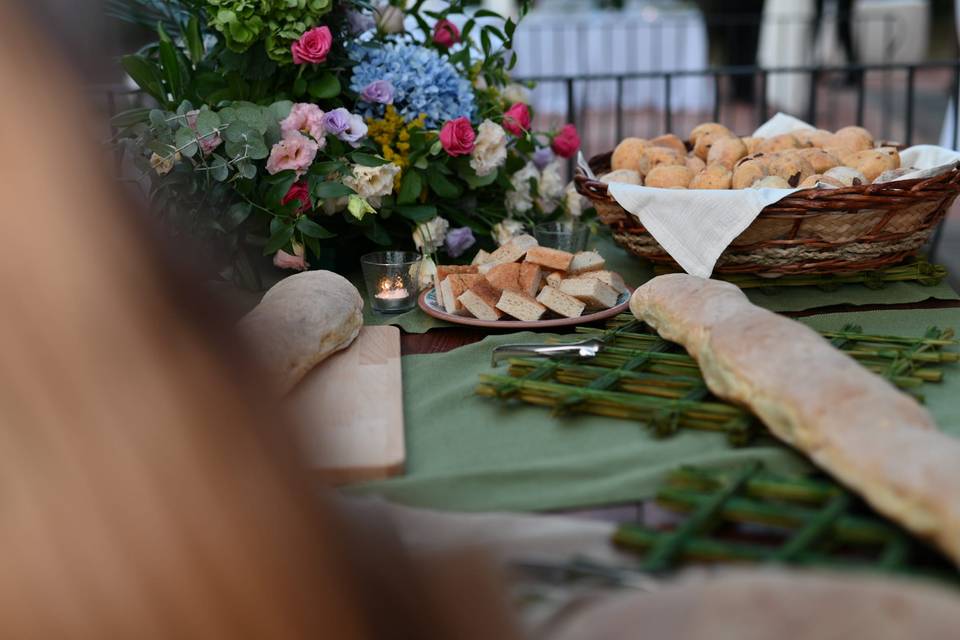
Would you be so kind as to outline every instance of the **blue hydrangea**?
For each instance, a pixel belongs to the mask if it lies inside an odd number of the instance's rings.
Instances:
[[[393,104],[398,113],[408,122],[422,113],[426,114],[425,124],[427,128],[434,129],[440,127],[446,121],[465,116],[473,120],[476,110],[473,89],[469,80],[460,76],[454,67],[434,50],[407,43],[389,43],[378,48],[374,48],[357,45],[351,49],[350,56],[356,63],[350,85],[351,90],[359,94],[374,80],[388,80],[395,90]],[[380,118],[384,115],[385,105],[359,100],[356,109],[365,115]]]

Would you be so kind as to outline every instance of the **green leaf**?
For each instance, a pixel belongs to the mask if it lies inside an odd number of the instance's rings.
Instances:
[[[404,217],[418,223],[428,221],[437,216],[437,210],[435,205],[406,205],[396,207],[396,211]]]
[[[221,223],[224,228],[228,231],[232,231],[238,227],[249,217],[252,212],[252,205],[246,202],[239,202],[228,208]]]
[[[422,182],[420,176],[417,171],[409,170],[403,177],[397,199],[398,204],[412,204],[419,196],[422,189]]]
[[[238,171],[243,178],[248,179],[252,179],[256,177],[257,173],[257,167],[251,162],[247,161],[243,161],[237,164]]]
[[[432,191],[442,198],[450,199],[459,197],[462,192],[461,188],[441,173],[436,171],[431,171],[427,173],[428,183]]]
[[[271,255],[285,247],[292,237],[294,232],[293,226],[282,226],[272,234],[264,248],[263,255]]]
[[[111,126],[115,128],[123,128],[144,122],[148,120],[153,124],[153,110],[146,108],[135,108],[117,114],[111,118]]]
[[[281,202],[297,179],[296,173],[291,170],[278,173],[274,176],[275,180],[268,189],[265,196],[265,200],[268,206],[272,208],[280,208]]]
[[[323,227],[305,216],[301,216],[297,222],[296,227],[299,231],[307,236],[314,238],[323,239],[334,237],[336,234],[332,233]]]
[[[205,52],[201,33],[199,20],[197,16],[193,15],[189,20],[185,34],[185,39],[190,58],[194,65],[199,64],[202,60]]]
[[[183,98],[183,86],[180,66],[174,45],[170,42],[161,41],[158,48],[160,61],[169,93],[176,99]]]
[[[288,100],[284,100],[273,103],[268,107],[271,114],[278,122],[285,119],[290,113],[293,106],[293,102]]]
[[[346,165],[342,162],[334,160],[332,161],[324,161],[314,162],[309,169],[309,173],[315,176],[320,176],[324,177],[330,174],[343,171],[346,169]]]
[[[162,104],[170,103],[163,88],[158,69],[154,64],[143,57],[138,55],[128,55],[121,58],[121,64],[126,72],[142,90]]]
[[[392,244],[392,240],[389,234],[384,227],[374,220],[370,227],[364,228],[364,235],[375,243],[384,246],[388,246]]]
[[[388,164],[388,161],[384,159],[374,155],[361,152],[358,151],[351,154],[350,156],[353,162],[356,164],[367,167],[376,167]]]
[[[348,196],[355,193],[353,189],[341,183],[332,181],[327,181],[319,184],[314,191],[314,197],[320,199],[328,199]]]
[[[308,92],[313,98],[320,99],[328,99],[338,96],[341,90],[341,86],[337,77],[329,71],[324,71],[318,78],[310,82],[308,88]]]
[[[307,90],[308,85],[306,80],[299,76],[294,82],[293,87],[293,96],[301,96],[305,94]]]
[[[218,154],[215,154],[209,166],[210,173],[214,180],[218,182],[223,182],[229,177],[229,168],[226,159]]]
[[[216,113],[203,108],[197,116],[196,124],[197,130],[197,134],[200,136],[205,136],[212,133],[221,126],[221,122],[219,117]]]
[[[185,157],[189,157],[195,155],[198,151],[199,146],[196,140],[196,134],[189,128],[184,126],[177,129],[174,138],[176,146]]]

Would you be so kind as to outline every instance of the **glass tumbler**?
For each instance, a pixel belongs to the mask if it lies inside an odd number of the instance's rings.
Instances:
[[[419,279],[422,257],[419,253],[399,251],[383,251],[365,254],[360,259],[370,304],[374,310],[380,313],[400,313],[416,307],[419,290]]]
[[[573,221],[564,222],[550,222],[538,224],[534,227],[534,236],[541,246],[575,253],[586,249],[590,234],[590,228],[585,224]]]

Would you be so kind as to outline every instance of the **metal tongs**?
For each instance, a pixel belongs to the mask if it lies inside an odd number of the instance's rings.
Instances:
[[[559,344],[509,344],[495,347],[491,356],[491,366],[496,367],[500,361],[512,357],[542,357],[554,359],[589,359],[597,356],[604,345],[617,337],[620,333],[632,331],[642,323],[635,320],[613,331],[606,331],[599,336],[576,342]]]

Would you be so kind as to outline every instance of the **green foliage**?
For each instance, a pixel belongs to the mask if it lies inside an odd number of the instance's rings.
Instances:
[[[322,23],[320,19],[330,11],[333,0],[205,0],[210,18],[210,25],[224,36],[227,46],[232,50],[239,53],[246,52],[254,44],[262,41],[266,53],[273,61],[286,62],[291,60],[290,46],[307,30]]]

